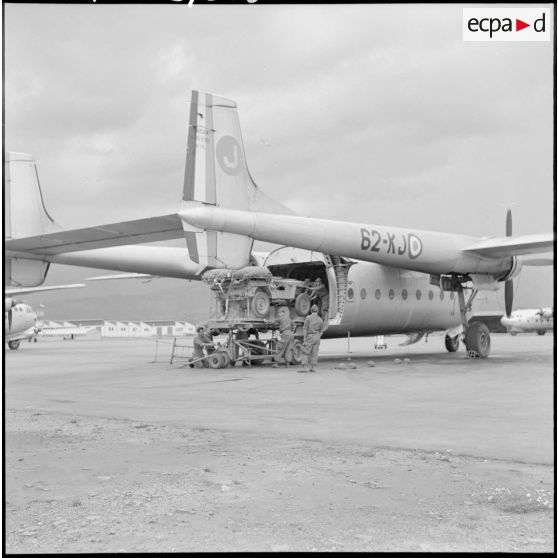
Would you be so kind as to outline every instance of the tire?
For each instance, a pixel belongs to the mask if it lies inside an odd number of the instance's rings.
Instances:
[[[222,364],[221,368],[225,368],[229,366],[231,362],[231,360],[228,353],[224,351],[219,351],[218,353],[220,356],[222,363]]]
[[[537,334],[541,336],[544,335],[545,335],[546,331],[544,330],[537,330]]]
[[[512,336],[516,336],[517,334],[517,332],[516,331],[511,331],[510,333]]]
[[[448,352],[455,352],[458,350],[460,341],[459,340],[459,335],[454,336],[456,337],[451,337],[447,334],[445,337],[445,346]]]
[[[10,350],[16,350],[18,349],[20,345],[20,341],[18,340],[13,340],[15,341],[10,341],[8,342],[8,346]]]
[[[469,327],[465,336],[465,344],[467,351],[473,351],[477,353],[480,358],[487,358],[490,352],[490,333],[488,328],[483,322],[474,322]]]
[[[221,353],[217,352],[216,352],[207,357],[207,362],[210,368],[215,369],[222,368],[222,366],[224,362],[221,356]]]
[[[251,308],[255,316],[262,318],[266,317],[268,315],[270,308],[270,298],[266,292],[262,291],[257,291],[251,301]]]
[[[300,293],[295,300],[295,306],[294,306],[296,314],[300,316],[305,316],[309,314],[311,307],[311,300],[309,295],[305,293]]]
[[[291,364],[295,364],[297,365],[302,363],[303,347],[303,343],[299,340],[295,340],[295,341],[292,348],[291,355]]]

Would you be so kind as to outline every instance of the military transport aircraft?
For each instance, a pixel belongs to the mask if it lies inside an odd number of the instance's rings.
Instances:
[[[79,288],[85,287],[85,284],[73,284],[69,285],[63,285],[25,288],[21,287],[9,287],[4,290],[5,300],[5,311],[4,334],[5,341],[11,350],[18,350],[21,340],[33,337],[40,331],[40,326],[37,321],[38,313],[33,307],[26,303],[15,299],[14,297],[29,294],[55,290]]]
[[[549,307],[548,308],[530,309],[519,309],[511,313],[511,316],[503,316],[501,320],[502,324],[512,336],[524,332],[536,332],[540,335],[544,335],[549,330],[554,329],[553,319],[554,309]]]
[[[50,262],[196,280],[209,268],[237,269],[251,265],[267,266],[275,276],[299,279],[321,277],[329,292],[329,326],[323,337],[364,336],[407,333],[412,343],[428,332],[444,331],[447,351],[456,351],[461,337],[468,351],[485,358],[490,352],[490,333],[483,323],[468,324],[467,315],[478,290],[496,290],[504,283],[507,315],[512,312],[513,280],[523,265],[552,265],[553,258],[527,259],[532,254],[551,251],[555,242],[553,233],[512,237],[511,215],[508,211],[505,238],[487,238],[303,217],[263,193],[254,183],[246,162],[235,101],[194,90],[191,95],[184,185],[181,204],[163,215],[62,232],[44,208],[34,160],[30,155],[11,153],[6,158],[7,257],[11,276],[21,284],[34,285],[42,283]],[[254,239],[285,245],[265,255],[252,253]],[[186,248],[136,245],[175,238],[185,238]]]

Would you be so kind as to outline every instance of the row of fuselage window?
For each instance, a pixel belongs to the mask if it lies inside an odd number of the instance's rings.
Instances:
[[[355,296],[354,288],[349,287],[347,294],[347,300],[353,300]],[[363,287],[360,291],[360,297],[363,301],[367,298],[367,290]],[[408,292],[407,289],[402,289],[401,294],[400,292],[402,300],[407,300],[408,296]],[[382,297],[382,292],[380,289],[376,289],[374,295],[377,300],[380,300]],[[389,300],[393,300],[395,297],[395,289],[390,289],[388,293]],[[422,291],[418,289],[415,294],[417,300],[420,300],[422,297]],[[433,301],[434,297],[434,292],[430,289],[428,292],[428,299]],[[439,296],[440,300],[444,300],[444,291],[440,290]],[[453,292],[449,292],[450,300],[454,300],[455,293]]]
[[[32,309],[28,307],[15,306],[11,309],[14,311],[23,313],[23,312],[27,313],[31,313],[32,311]]]

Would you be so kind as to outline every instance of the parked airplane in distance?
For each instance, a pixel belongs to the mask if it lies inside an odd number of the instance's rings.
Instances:
[[[30,155],[9,153],[6,160],[7,214],[6,256],[11,262],[11,276],[26,284],[41,284],[50,262],[199,281],[206,270],[213,268],[239,269],[248,266],[266,266],[274,276],[303,280],[321,278],[328,291],[329,303],[327,337],[408,334],[410,343],[418,341],[425,333],[444,331],[447,351],[456,351],[461,338],[474,356],[487,357],[490,351],[490,332],[484,323],[467,321],[473,300],[480,290],[496,290],[505,285],[506,315],[512,313],[513,279],[524,265],[553,265],[553,258],[528,259],[528,255],[551,251],[555,242],[553,233],[512,237],[511,212],[507,215],[505,237],[491,238],[302,217],[265,194],[254,184],[246,162],[235,101],[193,90],[190,105],[185,175],[181,203],[162,215],[73,230],[62,231],[48,215],[42,201],[35,163]],[[252,251],[254,239],[284,245],[268,254],[260,255]],[[136,245],[175,238],[185,239],[185,248]]]
[[[38,334],[41,328],[37,320],[39,312],[25,302],[16,300],[14,296],[30,294],[41,292],[65,289],[82,288],[86,284],[72,284],[70,285],[65,285],[23,288],[24,287],[9,287],[5,289],[5,323],[4,327],[5,341],[8,345],[9,349],[14,350],[18,349],[22,340],[34,337]]]
[[[503,316],[501,320],[502,325],[506,327],[507,331],[512,335],[519,333],[530,332],[536,332],[540,335],[544,335],[549,330],[554,329],[553,318],[554,311],[553,308],[541,308],[537,309],[519,309],[512,312],[510,316]]]

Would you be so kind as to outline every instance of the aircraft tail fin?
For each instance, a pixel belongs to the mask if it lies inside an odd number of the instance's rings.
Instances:
[[[5,158],[4,202],[5,202],[4,227],[6,240],[49,233],[61,230],[60,226],[55,223],[46,210],[42,196],[35,161],[31,155],[22,153],[7,152]],[[16,258],[6,260],[5,273],[6,283],[27,287],[39,285],[45,280],[49,264],[40,260]]]
[[[273,213],[294,214],[291,210],[264,194],[255,184],[248,169],[241,133],[236,102],[213,94],[192,91],[190,105],[187,152],[183,196],[183,205],[195,202],[231,209]],[[209,232],[197,233],[185,229],[186,240],[191,257],[197,262],[213,267],[225,267],[238,268],[249,264],[249,259],[253,241],[249,237],[228,233]]]

